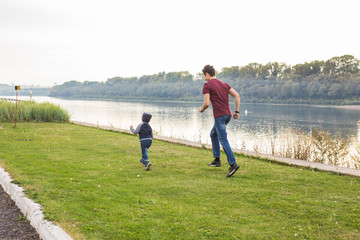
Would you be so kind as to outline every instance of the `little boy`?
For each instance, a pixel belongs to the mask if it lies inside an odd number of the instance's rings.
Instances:
[[[133,125],[130,126],[130,129],[133,134],[139,134],[140,144],[141,142],[142,159],[140,159],[140,161],[144,166],[146,171],[150,170],[151,163],[149,162],[148,153],[148,149],[152,144],[153,133],[152,130],[151,126],[149,124],[150,120],[152,117],[152,115],[148,113],[143,113],[142,118],[142,123],[139,124],[136,129],[133,129]]]

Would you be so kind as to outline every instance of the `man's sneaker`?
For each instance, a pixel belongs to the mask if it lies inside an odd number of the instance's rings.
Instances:
[[[231,166],[230,165],[229,171],[227,175],[227,177],[231,177],[239,168],[239,167],[236,163],[234,164]]]
[[[145,167],[146,172],[147,171],[150,170],[151,162],[148,162]]]
[[[214,167],[221,167],[221,161],[219,160],[214,159],[211,163],[208,164],[209,166]]]
[[[146,168],[146,165],[143,159],[140,159],[140,163],[142,163]]]

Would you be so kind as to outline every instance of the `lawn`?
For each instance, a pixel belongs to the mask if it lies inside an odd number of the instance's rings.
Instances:
[[[257,159],[236,155],[240,168],[231,179],[226,177],[228,167],[225,155],[222,155],[222,168],[212,168],[206,165],[212,160],[211,150],[193,148],[176,144],[155,140],[148,153],[153,166],[150,171],[145,171],[140,162],[140,144],[137,136],[65,123],[28,123],[20,122],[15,129],[12,123],[0,123],[0,165],[8,171],[16,183],[24,187],[27,195],[43,206],[46,218],[58,224],[75,239],[360,239],[360,179],[352,177],[280,165]]]

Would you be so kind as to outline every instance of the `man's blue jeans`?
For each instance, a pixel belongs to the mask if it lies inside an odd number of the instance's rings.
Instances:
[[[141,147],[142,155],[142,159],[144,162],[145,163],[149,162],[148,155],[148,149],[152,144],[152,140],[145,140],[141,141]]]
[[[234,155],[227,138],[226,126],[230,121],[232,116],[226,115],[215,118],[215,123],[210,133],[211,141],[212,141],[213,157],[216,158],[220,158],[220,142],[223,147],[224,151],[227,156],[228,163],[231,165],[235,164],[236,162]]]

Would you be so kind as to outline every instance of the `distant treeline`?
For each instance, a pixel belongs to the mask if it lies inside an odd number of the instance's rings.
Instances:
[[[20,86],[19,95],[24,96],[29,96],[30,92],[31,92],[33,96],[48,96],[50,92],[50,88],[48,87],[36,87]],[[13,96],[16,94],[15,87],[16,86],[13,86],[5,84],[0,84],[0,96]]]
[[[223,68],[217,75],[219,79],[230,84],[236,90],[240,93],[242,102],[300,103],[345,104],[360,104],[360,61],[350,54],[338,57],[334,57],[326,61],[317,61],[291,66],[284,63],[272,62],[265,64],[251,63],[242,67],[236,66]],[[202,100],[202,87],[205,82],[200,72],[194,76],[185,70],[181,72],[161,72],[157,74],[129,78],[119,77],[113,77],[104,82],[84,82],[70,81],[52,88],[49,96],[68,98],[86,98],[119,99],[127,98],[140,99],[192,100]]]

